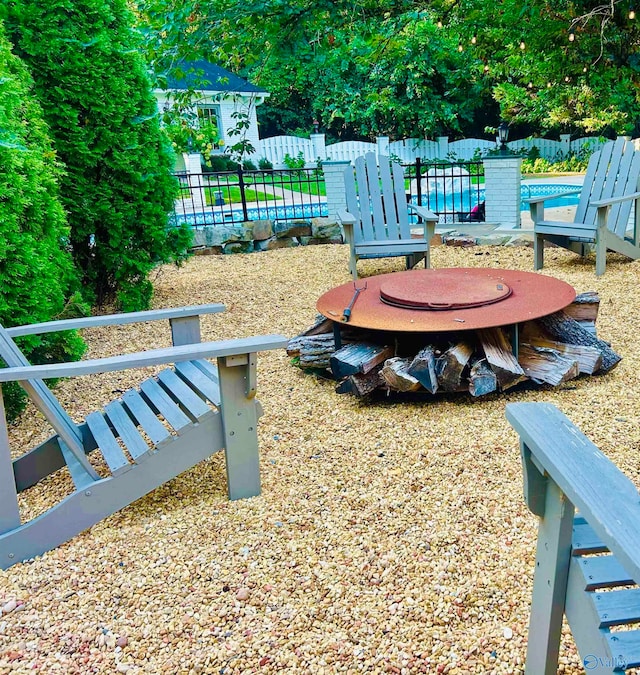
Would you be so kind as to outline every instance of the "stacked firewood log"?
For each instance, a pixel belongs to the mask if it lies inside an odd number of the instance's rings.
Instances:
[[[287,352],[298,367],[322,373],[338,381],[336,392],[363,396],[380,389],[390,392],[427,392],[432,394],[454,392],[468,392],[475,397],[506,390],[524,381],[555,386],[579,376],[608,372],[622,359],[607,342],[597,338],[595,326],[600,300],[596,293],[588,292],[578,296],[570,306],[551,315],[520,324],[517,328],[508,326],[442,334],[418,333],[395,333],[358,329],[344,322],[337,325],[319,314],[313,326],[289,341]]]

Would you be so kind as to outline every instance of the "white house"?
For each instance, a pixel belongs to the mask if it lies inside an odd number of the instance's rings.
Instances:
[[[270,95],[267,91],[216,65],[201,60],[180,63],[179,68],[184,74],[183,78],[171,77],[167,79],[167,89],[154,89],[160,113],[174,105],[177,97],[192,89],[194,93],[191,101],[193,116],[193,123],[197,125],[197,120],[208,119],[217,126],[219,138],[223,141],[221,151],[227,146],[237,143],[240,138],[249,142],[257,150],[259,146],[259,138],[256,114],[256,108]],[[239,112],[248,115],[249,128],[242,131],[242,136],[231,136],[228,132],[236,127],[237,119],[232,115]]]

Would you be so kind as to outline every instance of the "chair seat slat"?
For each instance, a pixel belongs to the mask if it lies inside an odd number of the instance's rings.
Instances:
[[[640,621],[640,589],[634,588],[600,593],[596,592],[593,593],[593,602],[600,618],[600,627],[608,627],[638,622]]]
[[[105,407],[105,412],[108,416],[109,420],[116,430],[131,456],[136,460],[146,456],[150,449],[120,401],[113,401]]]
[[[198,420],[204,416],[211,413],[211,409],[196,392],[192,389],[181,379],[176,374],[172,369],[168,369],[161,371],[158,375],[158,380],[163,386],[169,395],[173,397],[194,420]]]
[[[617,655],[617,659],[621,665],[624,664],[627,669],[632,668],[636,668],[640,666],[640,630],[620,630],[607,636],[607,640],[610,646],[611,653]]]
[[[138,392],[134,390],[129,390],[123,395],[122,400],[129,412],[152,441],[156,445],[161,444],[171,438],[171,434],[169,432],[157,417],[154,411],[150,408],[148,404]]]
[[[579,566],[585,581],[585,590],[590,591],[602,588],[606,588],[633,584],[634,580],[626,571],[620,562],[612,555],[598,556],[578,557],[575,563]]]
[[[215,383],[219,383],[219,374],[216,366],[204,359],[199,360],[191,362],[198,368],[208,377]]]
[[[85,419],[86,423],[94,438],[98,447],[102,454],[112,474],[117,475],[122,472],[131,468],[131,466],[117,440],[113,432],[102,413],[98,412],[92,412]]]
[[[186,427],[191,424],[191,420],[169,396],[155,380],[150,379],[142,382],[140,389],[149,402],[167,421],[175,430],[179,432]]]
[[[213,404],[217,406],[220,404],[220,391],[219,384],[210,377],[206,375],[192,362],[180,362],[175,365],[176,372],[196,390]]]
[[[608,551],[606,546],[593,530],[589,524],[577,522],[573,525],[572,548],[572,555],[576,556],[588,553],[600,553]]]

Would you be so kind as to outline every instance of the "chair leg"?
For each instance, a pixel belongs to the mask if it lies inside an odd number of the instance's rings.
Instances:
[[[4,405],[1,390],[0,392],[0,465],[2,469],[0,472],[0,534],[19,527],[21,522],[17,496],[17,490],[14,477],[14,473],[9,444]]]
[[[543,268],[544,248],[544,236],[534,233],[534,270],[539,270]]]
[[[544,516],[539,523],[538,538],[529,629],[529,635],[526,660],[525,675],[556,675],[557,669],[565,596],[571,552],[571,537],[574,509],[557,486],[549,481],[546,492]]]
[[[435,235],[436,223],[434,222],[427,222],[426,227],[426,231],[427,247],[425,253],[425,269],[429,269],[431,266],[430,251],[431,253],[431,243]]]
[[[235,500],[259,495],[261,491],[260,480],[259,453],[257,431],[257,411],[256,402],[250,389],[251,383],[255,381],[256,353],[218,358],[218,370],[220,379],[221,409],[224,430],[226,467],[229,499]]]
[[[596,260],[596,267],[595,272],[596,276],[600,276],[605,273],[606,265],[606,255],[607,251],[606,240],[606,236],[599,229],[596,236],[595,246]]]
[[[352,278],[355,282],[358,278],[357,273],[357,259],[355,255],[356,254],[351,254],[350,257],[349,267]]]

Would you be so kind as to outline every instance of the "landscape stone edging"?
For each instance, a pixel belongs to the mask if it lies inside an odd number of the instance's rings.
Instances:
[[[341,227],[334,219],[325,217],[316,217],[309,219],[297,219],[275,222],[268,220],[249,221],[235,224],[206,225],[194,230],[191,251],[197,254],[224,254],[257,252],[282,248],[319,244],[342,244],[344,240]]]
[[[325,244],[342,244],[345,240],[340,226],[333,218],[317,217],[309,219],[297,219],[275,222],[267,219],[231,224],[209,225],[195,229],[191,251],[196,254],[226,254],[259,252],[291,247]],[[520,232],[512,234],[487,234],[477,237],[453,230],[438,236],[438,243],[449,246],[510,245],[531,246],[531,241]]]

